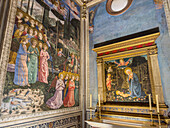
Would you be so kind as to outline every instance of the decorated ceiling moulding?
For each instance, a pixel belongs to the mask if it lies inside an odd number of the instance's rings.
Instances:
[[[87,4],[86,6],[87,2],[88,1],[84,1],[82,7],[81,16],[82,14],[82,18],[84,21],[87,17]],[[86,38],[85,36],[84,38]]]
[[[126,10],[127,12],[127,10],[131,5],[133,1],[134,0],[107,0],[106,6],[106,10],[109,14],[114,16],[119,15],[125,12]]]
[[[83,6],[83,2],[80,0],[74,0],[79,6]]]
[[[93,0],[87,3],[87,8],[91,8],[92,7],[105,1],[107,0]]]

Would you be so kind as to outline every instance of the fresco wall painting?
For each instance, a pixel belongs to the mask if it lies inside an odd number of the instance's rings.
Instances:
[[[80,8],[74,1],[68,0],[57,1],[45,0],[18,0],[18,7],[15,22],[12,40],[8,65],[7,70],[6,81],[4,87],[0,116],[25,114],[60,109],[58,108],[63,108],[79,106],[79,91],[80,87],[79,83],[80,65],[80,21],[79,14]]]

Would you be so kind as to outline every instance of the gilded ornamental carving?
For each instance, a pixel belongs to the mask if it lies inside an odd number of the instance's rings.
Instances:
[[[149,55],[158,54],[158,52],[157,48],[152,48],[154,49],[148,49],[148,53]]]
[[[102,63],[103,63],[103,59],[101,58],[99,58],[95,61],[97,61],[97,64]]]

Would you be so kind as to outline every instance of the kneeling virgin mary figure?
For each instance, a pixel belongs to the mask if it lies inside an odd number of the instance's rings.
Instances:
[[[127,67],[127,69],[126,67],[124,71],[127,76],[128,74],[128,79],[127,80],[129,84],[130,97],[131,96],[132,98],[139,97],[137,98],[141,97],[141,85],[139,81],[138,76],[134,73],[133,73],[131,68],[129,67]]]

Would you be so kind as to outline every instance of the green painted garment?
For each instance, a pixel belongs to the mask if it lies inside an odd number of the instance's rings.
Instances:
[[[27,56],[31,59],[30,60],[27,64],[28,68],[28,82],[31,83],[36,83],[37,78],[38,66],[38,60],[39,52],[37,48],[33,48],[31,45],[28,49],[28,51],[31,53]],[[34,51],[33,55],[31,52],[33,52]]]

